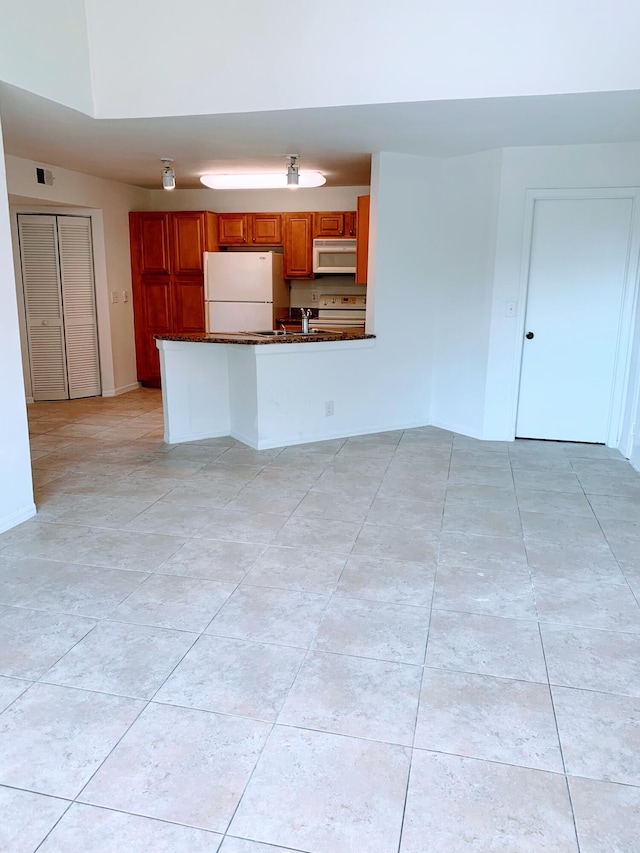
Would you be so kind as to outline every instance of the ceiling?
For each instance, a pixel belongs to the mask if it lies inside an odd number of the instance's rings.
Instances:
[[[177,186],[182,189],[202,188],[198,177],[207,171],[284,171],[288,154],[299,154],[301,169],[319,169],[327,178],[327,186],[361,186],[369,184],[371,153],[384,151],[444,158],[503,147],[640,141],[640,91],[352,106],[236,114],[119,120],[96,119],[7,84],[0,84],[0,111],[6,152],[47,165],[62,167],[142,187],[160,189],[161,157],[174,158]]]

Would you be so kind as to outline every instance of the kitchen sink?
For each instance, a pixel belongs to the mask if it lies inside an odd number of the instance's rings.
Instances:
[[[249,334],[254,336],[263,337],[307,337],[319,334],[321,330],[312,329],[307,334],[300,331],[269,330],[248,332],[244,332],[244,334]],[[322,334],[333,334],[340,335],[340,332],[328,332],[322,331]]]

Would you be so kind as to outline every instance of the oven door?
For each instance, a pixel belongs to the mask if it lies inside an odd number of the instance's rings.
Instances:
[[[365,320],[357,318],[324,318],[320,319],[310,319],[309,328],[324,331],[345,331],[352,330],[360,332],[364,331],[365,325]]]

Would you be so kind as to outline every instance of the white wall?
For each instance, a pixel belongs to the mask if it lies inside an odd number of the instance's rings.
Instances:
[[[640,4],[632,0],[586,3],[582,0],[538,0],[524,3],[511,0],[405,0],[396,6],[383,0],[268,0],[183,0],[178,6],[171,0],[87,0],[87,16],[97,117],[131,117],[208,114],[357,104],[640,89],[640,66],[637,61],[637,34],[640,29]]]
[[[153,210],[209,210],[217,212],[287,212],[323,210],[327,211],[356,210],[358,195],[369,195],[369,186],[364,187],[326,187],[290,190],[226,190],[222,191],[203,188],[194,190],[149,190]]]
[[[35,514],[32,485],[30,453],[24,390],[22,380],[21,355],[15,290],[14,285],[12,249],[4,161],[0,157],[0,365],[0,399],[2,403],[2,415],[0,419],[0,532],[13,526]]]
[[[518,319],[505,317],[505,301],[519,301],[523,278],[522,261],[526,236],[524,232],[526,190],[531,189],[609,187],[640,187],[640,144],[622,144],[569,146],[553,146],[538,148],[511,148],[503,151],[500,199],[487,378],[484,429],[484,439],[511,440],[514,435],[518,385],[518,372],[522,341],[521,335],[524,304],[518,306]]]
[[[88,114],[93,112],[89,51],[84,0],[27,0],[23,3],[12,0],[0,0],[0,79],[6,82]]]
[[[378,375],[375,384],[376,404],[380,409],[402,413],[397,423],[425,424],[429,422],[431,406],[431,379],[433,359],[433,297],[431,283],[437,273],[438,243],[438,210],[439,162],[433,159],[389,153],[382,153],[373,157],[372,172],[367,331],[374,331],[378,339],[372,371]]]
[[[435,314],[432,420],[435,425],[481,438],[483,431],[486,377],[493,282],[501,157],[500,150],[443,161],[439,224],[441,231],[438,279],[434,282]]]
[[[628,405],[625,414],[625,421],[623,429],[623,435],[627,439],[626,446],[621,449],[629,456],[630,461],[634,468],[640,472],[640,425],[637,421],[640,417],[640,301],[636,311],[636,318],[634,334],[635,343],[632,353],[632,365],[630,373]]]
[[[46,211],[57,212],[91,213],[94,220],[94,259],[98,308],[101,365],[103,376],[103,393],[110,395],[120,393],[137,386],[134,342],[132,301],[124,303],[122,294],[125,290],[131,295],[131,271],[128,211],[149,208],[149,191],[119,183],[52,166],[56,182],[51,187],[35,183],[35,162],[9,155],[6,159],[8,188],[12,199],[21,197],[12,204],[12,212]],[[114,305],[110,300],[111,291],[118,291],[119,301]]]

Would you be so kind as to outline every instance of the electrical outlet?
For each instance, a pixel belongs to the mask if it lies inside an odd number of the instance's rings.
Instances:
[[[334,414],[334,400],[330,400],[325,402],[325,416],[333,416]]]
[[[111,302],[114,304],[119,302],[119,296],[117,291],[112,291],[111,294]]]
[[[318,303],[318,291],[312,290],[311,293],[311,302],[314,303]]]

